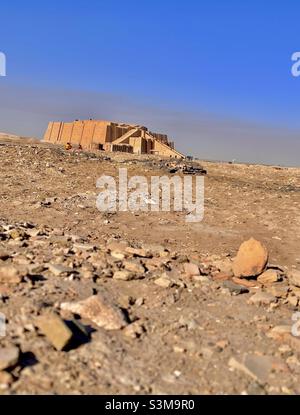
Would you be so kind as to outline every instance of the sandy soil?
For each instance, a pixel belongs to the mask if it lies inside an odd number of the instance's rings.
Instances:
[[[292,316],[298,309],[299,287],[291,283],[290,276],[300,268],[299,234],[300,169],[265,166],[201,162],[207,173],[205,177],[205,217],[201,223],[186,223],[184,212],[118,212],[114,214],[100,213],[94,204],[97,196],[96,180],[103,174],[117,176],[119,167],[127,167],[129,175],[161,175],[168,171],[157,158],[119,154],[98,154],[67,152],[60,148],[42,143],[2,140],[0,144],[0,169],[1,173],[0,214],[0,310],[7,318],[7,336],[0,338],[0,345],[6,352],[0,375],[0,391],[5,394],[22,393],[90,394],[147,393],[186,394],[282,394],[299,394],[300,356],[300,339],[288,333],[293,324]],[[278,267],[279,282],[263,285],[252,279],[250,284],[234,281],[227,267],[242,242],[251,237],[261,241],[269,250],[269,266]],[[127,327],[108,331],[86,317],[62,310],[61,303],[77,301],[105,292],[113,305],[119,308],[127,319]],[[59,315],[62,322],[74,320],[85,328],[85,341],[64,351],[56,350],[51,341],[37,324],[38,317],[50,312]],[[1,280],[1,267],[17,268],[23,279]],[[262,303],[250,300],[255,293],[266,293],[270,296]],[[17,361],[4,364],[16,346],[19,351]],[[196,265],[200,275],[189,275],[187,263]],[[127,261],[135,269],[126,277]],[[130,251],[129,246],[141,251]]]

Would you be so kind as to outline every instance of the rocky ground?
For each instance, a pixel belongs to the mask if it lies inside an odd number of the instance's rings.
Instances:
[[[185,212],[131,212],[100,213],[95,204],[97,195],[96,180],[103,174],[117,176],[119,167],[127,167],[129,175],[161,175],[170,172],[170,166],[154,157],[139,157],[120,154],[91,154],[83,152],[66,152],[61,148],[41,143],[3,139],[0,145],[1,192],[0,197],[0,311],[6,323],[6,333],[0,337],[0,393],[8,394],[300,394],[300,319],[297,313],[300,296],[300,274],[299,233],[300,169],[201,162],[207,173],[205,180],[205,217],[201,223],[185,223]]]

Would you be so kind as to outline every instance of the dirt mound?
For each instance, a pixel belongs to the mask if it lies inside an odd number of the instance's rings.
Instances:
[[[15,142],[13,143],[21,142],[25,144],[28,143],[28,144],[37,143],[39,142],[39,139],[31,137],[25,137],[11,134],[7,133],[1,133],[0,131],[0,142]]]

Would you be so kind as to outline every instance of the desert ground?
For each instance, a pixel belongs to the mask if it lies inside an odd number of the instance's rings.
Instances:
[[[198,161],[205,170],[205,212],[203,222],[186,223],[185,212],[100,212],[96,207],[97,194],[96,181],[103,174],[117,177],[119,168],[128,168],[128,175],[171,175],[166,161],[154,156],[140,156],[116,153],[66,151],[61,147],[32,140],[2,136],[0,143],[0,310],[6,322],[6,332],[0,338],[0,394],[300,394],[300,329],[297,325],[300,294],[300,168],[206,162]],[[236,275],[233,268],[240,245],[251,238],[260,242],[268,252],[268,265],[252,276]]]

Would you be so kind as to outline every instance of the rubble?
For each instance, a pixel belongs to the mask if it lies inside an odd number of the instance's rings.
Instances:
[[[19,269],[11,265],[3,265],[5,266],[0,266],[0,283],[13,284],[17,284],[21,283],[23,279],[27,272],[23,272]]]
[[[0,389],[2,394],[98,394],[164,393],[171,394],[223,393],[227,394],[256,393],[299,393],[300,351],[298,312],[300,291],[297,281],[299,258],[296,227],[299,179],[297,170],[285,169],[275,171],[269,167],[221,164],[202,162],[210,174],[206,177],[205,216],[203,222],[187,224],[181,212],[133,212],[100,213],[95,206],[95,179],[102,174],[114,176],[119,167],[126,167],[130,176],[167,174],[174,160],[145,155],[132,159],[126,154],[114,153],[108,158],[86,152],[67,153],[54,145],[34,143],[30,145],[0,146],[1,172],[0,267],[12,267],[14,283],[8,283],[7,278],[0,281],[0,334],[1,348],[17,347],[20,356],[15,364],[0,371]],[[265,267],[260,249],[242,264],[249,276],[233,274],[235,247],[252,235],[266,242],[271,260]],[[228,359],[232,355],[251,375],[239,370],[228,370]],[[44,325],[36,322],[44,316]],[[12,173],[10,165],[17,166]]]
[[[72,313],[80,315],[83,318],[89,319],[99,327],[103,328],[107,330],[118,330],[123,328],[128,324],[127,320],[123,312],[115,305],[103,294],[98,294],[90,297],[84,300],[78,302],[68,303],[61,303],[61,309],[64,310],[71,311]]]
[[[184,270],[185,274],[189,277],[198,276],[200,275],[200,271],[198,266],[196,264],[192,263],[184,263]]]
[[[18,348],[15,346],[9,346],[1,348],[0,349],[0,371],[12,368],[13,367],[18,363],[19,359],[20,352]]]
[[[6,389],[13,383],[14,379],[12,375],[8,372],[4,371],[0,371],[0,390],[2,390]]]
[[[167,164],[169,173],[175,173],[182,172],[183,174],[192,175],[205,175],[208,173],[207,172],[202,166],[195,162],[185,161],[176,161],[176,160],[172,162]]]
[[[163,276],[159,278],[157,278],[154,282],[155,284],[161,287],[166,288],[170,287],[172,284],[171,280],[168,278],[164,276]]]
[[[300,287],[300,271],[298,270],[293,270],[288,276],[290,282],[297,287]]]
[[[268,305],[276,301],[276,297],[269,293],[261,291],[258,291],[257,293],[250,297],[249,302],[250,304],[261,305]]]
[[[116,271],[113,275],[113,278],[117,280],[129,281],[133,279],[134,277],[134,276],[131,272],[124,270],[118,270],[120,271]]]

